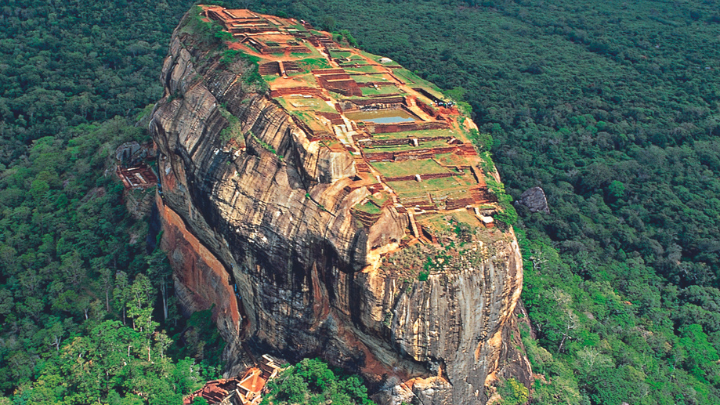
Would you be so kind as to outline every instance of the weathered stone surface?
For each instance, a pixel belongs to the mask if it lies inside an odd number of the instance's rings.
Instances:
[[[532,213],[539,212],[550,213],[547,200],[544,191],[539,187],[532,187],[522,193],[520,199],[516,203],[526,206]]]
[[[223,337],[228,343],[225,356],[233,364],[243,363],[243,344],[251,350],[270,352],[291,360],[314,355],[368,377],[373,389],[387,388],[376,396],[383,403],[399,403],[411,396],[427,404],[479,404],[487,402],[486,387],[501,378],[515,377],[527,383],[530,365],[509,335],[519,337],[513,314],[522,286],[521,256],[512,231],[489,247],[492,253],[482,263],[455,273],[433,275],[425,282],[413,281],[407,289],[398,278],[378,270],[383,252],[396,248],[408,225],[408,218],[389,205],[375,224],[367,229],[352,217],[349,210],[369,194],[367,189],[345,190],[356,170],[349,155],[317,147],[277,104],[237,78],[246,69],[241,63],[226,69],[185,34],[175,34],[162,74],[166,94],[154,110],[150,128],[160,153],[159,166],[163,190],[160,211],[164,225],[163,248],[168,251],[175,273],[181,303],[193,311],[215,305],[214,316]],[[252,131],[245,152],[226,151],[219,134],[228,124],[218,108],[221,104],[241,122],[243,132]],[[412,379],[412,388],[399,384]]]

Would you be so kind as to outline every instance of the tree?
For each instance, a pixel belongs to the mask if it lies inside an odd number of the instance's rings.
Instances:
[[[135,279],[130,288],[131,293],[130,298],[127,304],[128,310],[128,314],[132,319],[132,325],[133,329],[142,333],[145,337],[144,345],[147,351],[147,360],[151,361],[152,336],[153,332],[159,324],[152,320],[152,315],[153,309],[152,305],[154,292],[150,280],[143,274],[138,274]]]
[[[161,298],[163,311],[163,320],[168,321],[168,302],[171,288],[172,278],[172,269],[167,262],[167,256],[162,250],[157,249],[147,258],[148,270],[148,275],[154,286],[159,290]]]
[[[269,393],[263,397],[263,404],[270,404],[276,401],[285,401],[289,403],[320,403],[329,402],[348,405],[357,404],[370,405],[374,403],[367,398],[367,390],[357,376],[346,376],[338,377],[333,371],[328,368],[327,364],[318,359],[304,359],[297,364],[282,371],[278,377],[268,383]]]
[[[111,269],[103,268],[99,270],[100,275],[99,282],[101,288],[104,293],[105,297],[106,311],[109,312],[110,310],[110,295],[113,289],[113,275]]]
[[[330,32],[334,32],[336,25],[336,21],[334,17],[330,16],[325,16],[323,19],[322,26],[323,30]]]
[[[610,184],[608,188],[609,191],[612,196],[616,198],[622,198],[625,194],[625,187],[623,183],[619,181],[615,180],[610,183]]]
[[[78,251],[76,250],[62,256],[62,263],[59,270],[64,274],[67,281],[75,287],[78,287],[86,276],[86,270],[84,267],[82,259]]]
[[[124,326],[126,323],[126,313],[127,305],[130,299],[131,295],[128,278],[126,273],[122,271],[118,271],[115,276],[116,278],[115,282],[115,286],[113,290],[113,296],[116,310],[120,311],[122,314],[122,320]]]
[[[152,330],[152,297],[154,293],[151,282],[148,277],[143,274],[138,274],[130,287],[130,298],[127,302],[127,312],[133,321],[133,329],[142,332],[143,330],[147,331]]]

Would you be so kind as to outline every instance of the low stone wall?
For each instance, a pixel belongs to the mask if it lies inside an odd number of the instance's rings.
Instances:
[[[443,121],[428,121],[424,122],[420,121],[401,123],[387,124],[382,124],[368,125],[367,127],[371,133],[391,133],[421,130],[442,129],[448,129],[449,125]]]
[[[395,160],[395,154],[391,152],[381,152],[377,153],[367,153],[369,154],[363,153],[363,155],[367,162],[371,163],[376,162],[391,162]]]
[[[463,174],[459,173],[445,172],[447,173],[440,173],[424,174],[420,174],[422,180],[429,179],[447,178],[448,177],[459,176]]]
[[[377,140],[372,139],[371,144],[373,147],[378,146],[394,146],[398,145],[409,144],[411,140],[411,138],[403,138],[399,139],[395,139]]]
[[[309,95],[317,97],[326,101],[329,101],[329,99],[323,95],[320,89],[311,87],[294,87],[290,88],[284,88],[276,89],[271,91],[270,96],[274,98],[281,97],[287,95]]]
[[[418,206],[422,209],[426,209],[422,207],[428,207],[434,210],[434,205],[427,195],[412,197],[400,197],[399,202],[407,208],[411,208],[417,206]]]
[[[406,176],[400,176],[390,177],[380,176],[383,181],[415,181],[416,179],[415,175],[408,175]]]
[[[470,193],[473,199],[478,202],[497,202],[496,196],[490,192],[487,187],[479,186],[469,189]]]
[[[298,73],[302,71],[300,67],[297,63],[298,62],[290,61],[283,61],[283,63],[284,69],[286,73],[293,72]]]
[[[259,44],[259,48],[260,52],[264,54],[277,53],[283,53],[287,52],[294,53],[312,53],[307,47],[303,46],[268,46],[264,44]]]
[[[471,197],[467,197],[463,198],[459,198],[455,199],[448,198],[445,203],[445,210],[452,210],[467,207],[465,206],[471,205],[478,202],[480,202]]]
[[[259,65],[258,70],[259,74],[262,75],[278,75],[280,74],[280,70],[279,63],[274,61],[272,62],[266,63]]]
[[[318,78],[329,81],[334,80],[352,80],[351,76],[343,71],[343,73],[337,73],[323,74]]]
[[[455,148],[453,147],[444,147],[440,148],[426,148],[395,152],[394,155],[395,155],[394,160],[397,161],[401,161],[421,159],[429,159],[433,157],[438,154],[449,153],[454,152]]]
[[[475,156],[476,152],[473,146],[469,144],[461,144],[457,145],[451,145],[446,147],[426,148],[413,149],[405,151],[389,152],[368,152],[371,148],[362,148],[363,155],[368,162],[385,162],[414,160],[421,159],[430,159],[439,154],[454,153],[463,156]]]
[[[404,105],[405,100],[404,97],[398,96],[393,96],[389,97],[380,97],[348,100],[341,101],[342,111],[349,111],[357,109],[370,107],[380,109],[390,109],[399,108]]]
[[[345,70],[343,69],[331,68],[329,69],[316,69],[312,70],[313,75],[314,74],[324,75],[335,74],[346,74]]]
[[[327,80],[323,75],[317,79],[323,87],[329,90],[342,94],[346,96],[362,96],[362,91],[355,81],[351,79]]]
[[[421,181],[429,179],[445,178],[450,177],[461,175],[461,173],[445,172],[447,173],[437,173],[427,174],[417,173],[421,176]],[[390,177],[381,176],[384,181],[417,181],[416,175],[414,173],[413,175]]]
[[[316,112],[315,114],[319,116],[321,116],[329,120],[332,124],[333,125],[344,125],[345,121],[343,120],[341,115],[336,113]]]
[[[363,159],[357,159],[356,157],[355,161],[356,169],[358,172],[369,173],[370,171],[369,165],[367,165]]]
[[[362,142],[361,146],[366,147],[380,147],[387,146],[408,145],[412,144],[413,139],[417,139],[419,146],[426,142],[441,140],[446,140],[450,145],[453,138],[441,136],[429,137],[412,137],[393,139],[375,139],[366,135],[355,135],[354,138],[356,142]]]
[[[458,144],[457,149],[460,155],[465,156],[476,156],[477,152],[472,144],[467,143],[463,144]]]
[[[416,105],[424,112],[430,116],[434,118],[438,115],[438,112],[430,106],[423,102],[419,100],[416,100]]]

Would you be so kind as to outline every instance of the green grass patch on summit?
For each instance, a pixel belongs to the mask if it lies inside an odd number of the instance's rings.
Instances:
[[[395,177],[419,174],[428,174],[449,173],[450,171],[431,159],[424,159],[420,160],[410,160],[399,162],[380,162],[370,163],[375,168],[382,174],[387,177]]]

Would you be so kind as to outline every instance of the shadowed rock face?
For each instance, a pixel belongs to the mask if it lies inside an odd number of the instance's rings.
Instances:
[[[175,33],[161,76],[167,94],[155,107],[150,127],[160,155],[158,163],[164,199],[157,198],[164,227],[163,245],[173,266],[178,295],[183,306],[190,311],[213,307],[220,333],[228,343],[225,355],[233,372],[249,362],[246,351],[267,351],[291,360],[317,355],[336,365],[366,375],[375,391],[385,388],[375,398],[382,403],[398,403],[416,395],[424,404],[458,404],[485,403],[490,393],[484,388],[500,378],[514,377],[527,384],[531,374],[528,361],[516,347],[521,346],[513,312],[522,287],[522,265],[517,243],[511,231],[492,243],[479,246],[483,259],[459,272],[431,274],[426,282],[414,280],[409,285],[380,270],[382,252],[396,248],[408,225],[407,214],[399,214],[393,206],[384,208],[379,220],[367,229],[350,214],[350,209],[369,194],[366,188],[345,191],[356,171],[351,155],[319,147],[295,124],[281,107],[241,79],[248,67],[241,62],[225,67],[209,50],[197,45],[189,35]],[[226,148],[219,135],[229,124],[220,111],[220,104],[240,120],[243,132],[253,131],[243,152]]]

